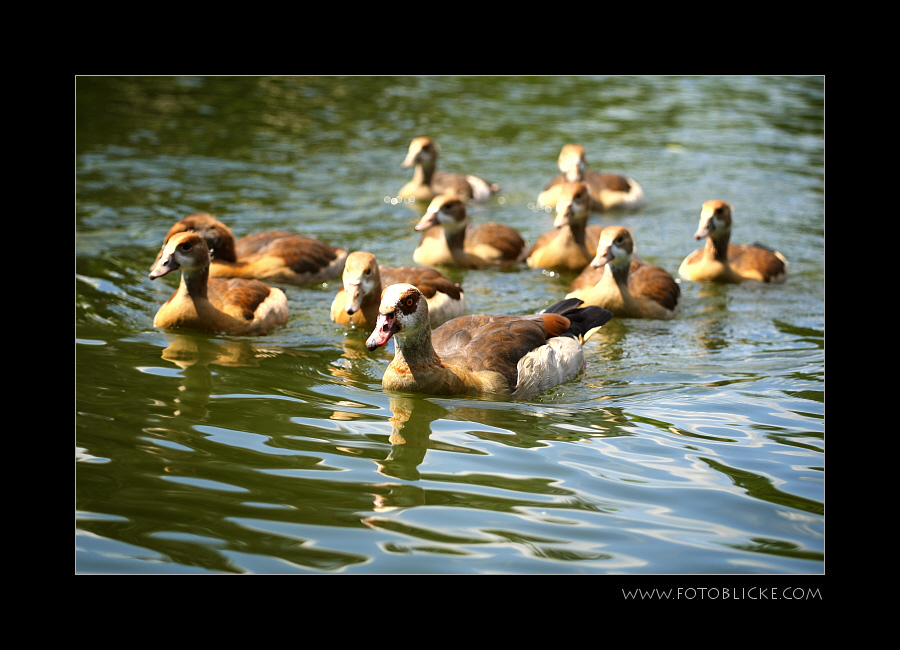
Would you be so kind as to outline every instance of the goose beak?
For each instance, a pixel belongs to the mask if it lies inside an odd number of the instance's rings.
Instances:
[[[597,253],[590,265],[594,268],[600,268],[613,260],[614,256],[610,245],[602,248],[598,247]]]
[[[408,152],[408,153],[401,165],[402,168],[411,168],[416,164],[419,152],[419,150],[413,150]]]
[[[700,225],[694,235],[695,240],[700,240],[712,234],[716,228],[712,214],[705,211],[701,216]]]
[[[152,280],[163,276],[178,269],[180,265],[174,260],[174,256],[171,255],[167,257],[162,257],[151,271],[148,277]]]
[[[554,220],[554,228],[559,229],[567,225],[572,212],[571,204],[563,205],[561,204],[557,206],[557,214]]]
[[[374,330],[367,340],[366,345],[368,350],[372,351],[388,342],[392,336],[400,330],[400,326],[397,322],[395,312],[392,311],[387,313],[379,313]]]
[[[426,213],[415,227],[415,231],[423,231],[428,229],[439,224],[436,212],[426,212]]]
[[[344,284],[344,290],[346,294],[345,311],[351,315],[360,310],[363,296],[361,286],[359,282],[349,283],[350,282]]]

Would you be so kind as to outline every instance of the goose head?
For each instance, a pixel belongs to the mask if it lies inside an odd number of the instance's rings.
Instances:
[[[408,151],[407,156],[401,164],[402,168],[410,168],[420,164],[426,167],[435,167],[438,154],[438,148],[436,142],[427,137],[416,137],[411,141]]]
[[[596,255],[590,266],[600,268],[606,265],[615,268],[627,267],[630,263],[634,252],[634,240],[630,231],[626,228],[619,226],[605,227],[599,239]]]
[[[562,187],[556,207],[556,215],[553,226],[558,229],[567,225],[571,226],[575,222],[586,223],[590,212],[591,199],[587,186],[582,182],[567,182]]]
[[[725,235],[730,233],[732,221],[730,204],[720,200],[707,200],[702,206],[698,230],[695,232],[694,237],[697,240],[710,236],[714,239],[718,239]]]
[[[393,336],[397,335],[398,339],[407,337],[419,332],[424,328],[430,328],[427,302],[420,290],[413,285],[401,283],[392,285],[384,289],[374,330],[365,343],[370,351],[386,344]]]
[[[575,144],[567,144],[562,149],[558,159],[558,167],[568,182],[573,182],[583,180],[586,163],[584,146]]]
[[[465,204],[461,199],[448,195],[440,195],[433,199],[422,218],[414,228],[418,231],[422,231],[439,224],[446,232],[451,234],[464,230],[467,224],[467,216]]]
[[[191,231],[177,233],[170,237],[159,254],[158,260],[149,274],[151,280],[161,277],[176,270],[180,269],[185,273],[195,272],[209,266],[211,257],[209,248],[201,234]]]
[[[346,295],[345,310],[348,314],[353,314],[360,310],[366,297],[370,295],[380,283],[380,275],[377,260],[373,254],[361,251],[357,251],[352,253],[347,257],[342,277],[343,288]]]

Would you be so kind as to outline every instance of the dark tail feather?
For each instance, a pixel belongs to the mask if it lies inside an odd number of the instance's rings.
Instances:
[[[573,297],[561,301],[551,306],[540,312],[541,313],[554,313],[562,315],[566,315],[570,312],[578,308],[583,302],[583,300]]]
[[[565,316],[570,322],[568,329],[560,335],[574,337],[583,342],[590,338],[601,326],[608,322],[613,316],[612,312],[598,306],[579,307],[584,302],[578,298],[568,298],[553,305],[540,313],[553,313]]]
[[[614,316],[611,312],[603,308],[596,306],[588,306],[566,314],[566,317],[570,319],[571,325],[564,335],[573,337],[585,342],[595,331],[608,322]]]

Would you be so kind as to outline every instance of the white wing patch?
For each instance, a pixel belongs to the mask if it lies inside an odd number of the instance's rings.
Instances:
[[[575,378],[584,369],[585,361],[581,344],[572,337],[561,336],[552,338],[544,345],[529,353],[518,362],[518,384],[512,396],[516,399],[526,399],[537,395],[555,386]]]

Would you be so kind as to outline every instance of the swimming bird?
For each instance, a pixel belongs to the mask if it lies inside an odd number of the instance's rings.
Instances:
[[[176,232],[195,231],[202,235],[212,253],[210,278],[230,277],[256,279],[301,286],[313,284],[340,277],[348,251],[328,244],[317,239],[286,230],[276,230],[253,233],[236,241],[230,229],[209,213],[196,213],[185,217],[173,225],[166,237],[166,243]]]
[[[175,234],[168,238],[149,276],[153,280],[177,270],[183,271],[179,287],[155,315],[154,326],[166,329],[186,328],[235,335],[264,335],[277,326],[284,325],[288,319],[288,302],[283,292],[260,281],[240,278],[209,278],[210,252],[205,240],[199,233],[188,231]]]
[[[413,258],[416,263],[429,266],[442,265],[474,269],[496,266],[505,267],[524,261],[528,255],[529,245],[515,229],[500,223],[488,222],[474,227],[470,225],[464,201],[452,195],[442,195],[434,198],[415,229],[424,233],[419,245],[414,252]]]
[[[681,294],[679,286],[671,275],[660,267],[634,258],[635,245],[631,231],[621,226],[610,226],[603,229],[595,258],[591,263],[592,269],[601,269],[601,273],[591,272],[586,274],[596,279],[593,284],[571,291],[567,296],[580,298],[587,305],[597,305],[609,310],[618,318],[672,319],[681,308]]]
[[[464,200],[479,203],[487,202],[499,190],[499,186],[476,176],[436,171],[437,160],[439,151],[436,141],[427,137],[417,137],[412,140],[406,157],[402,164],[402,168],[414,167],[414,177],[398,192],[401,198],[413,198],[417,201],[429,202],[436,196],[442,194],[451,194]]]
[[[383,377],[382,384],[384,389],[424,393],[434,395],[491,394],[519,399],[527,399],[575,377],[585,366],[582,344],[613,316],[609,311],[593,307],[582,308],[580,300],[562,301],[538,315],[522,316],[496,315],[467,315],[451,320],[432,331],[429,320],[427,301],[417,288],[408,284],[394,284],[384,290],[375,327],[366,344],[371,351],[395,338],[395,355]]]
[[[702,204],[699,226],[693,237],[698,240],[707,237],[705,248],[696,250],[686,257],[679,268],[680,277],[689,280],[705,280],[727,283],[738,283],[750,280],[774,283],[780,283],[786,279],[788,262],[781,253],[759,244],[743,245],[730,244],[732,221],[732,208],[729,203],[719,200],[708,200]]]
[[[591,199],[588,188],[582,181],[561,183],[559,199],[556,204],[555,230],[545,233],[539,237],[527,259],[528,266],[535,268],[544,268],[556,271],[578,272],[587,267],[595,255],[598,241],[604,227],[596,225],[586,225],[590,214]]]
[[[588,168],[583,145],[565,144],[562,149],[558,159],[558,167],[562,173],[550,181],[538,198],[538,203],[553,208],[557,202],[561,184],[566,182],[583,181],[588,186],[591,196],[593,210],[602,212],[617,208],[635,209],[644,204],[644,194],[640,185],[632,179],[612,173],[599,173]]]
[[[375,326],[383,287],[402,282],[416,286],[424,296],[428,304],[431,326],[436,327],[453,318],[463,315],[465,311],[465,297],[462,287],[433,268],[408,266],[396,267],[379,265],[373,253],[356,251],[348,256],[343,273],[343,286],[335,295],[331,308],[331,319],[337,323],[370,330]]]

